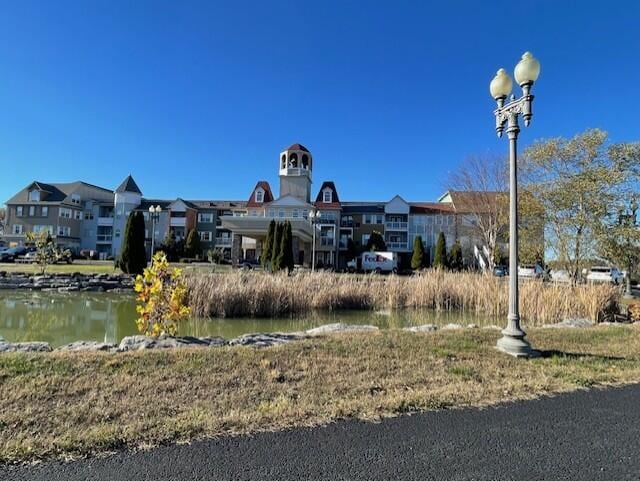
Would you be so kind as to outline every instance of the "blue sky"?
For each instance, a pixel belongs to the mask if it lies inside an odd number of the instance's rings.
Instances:
[[[488,83],[500,66],[512,71],[522,52],[529,49],[542,63],[542,73],[534,89],[536,96],[532,126],[521,133],[521,146],[544,137],[569,136],[590,127],[602,127],[614,141],[638,140],[640,67],[639,3],[630,1],[537,2],[301,1],[135,1],[29,2],[0,2],[0,200],[5,200],[32,180],[55,181],[84,180],[112,188],[131,172],[147,197],[246,199],[257,179],[268,179],[277,191],[277,153],[293,142],[303,142],[314,154],[314,189],[324,180],[334,180],[343,200],[386,200],[398,193],[408,200],[433,200],[442,192],[448,172],[468,155],[506,152],[506,141],[496,139]]]

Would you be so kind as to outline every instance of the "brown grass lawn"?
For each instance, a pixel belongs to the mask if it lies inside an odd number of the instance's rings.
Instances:
[[[442,331],[434,334],[416,334],[387,330],[374,334],[340,335],[265,349],[239,347],[117,354],[5,354],[0,357],[0,462],[32,460],[45,457],[76,456],[120,449],[143,447],[208,437],[322,424],[342,418],[354,417],[369,420],[415,411],[484,405],[589,387],[640,381],[640,326],[600,327],[585,329],[531,329],[529,336],[535,346],[546,351],[545,357],[529,361],[510,358],[493,349],[499,333],[493,330]]]

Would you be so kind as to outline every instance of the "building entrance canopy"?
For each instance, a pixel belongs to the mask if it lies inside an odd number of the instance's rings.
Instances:
[[[239,235],[258,239],[266,236],[271,219],[277,222],[289,221],[291,223],[292,235],[300,239],[305,242],[311,242],[313,235],[313,228],[308,220],[301,218],[275,218],[251,216],[222,216],[220,219],[222,223],[222,228],[232,231],[235,235]]]

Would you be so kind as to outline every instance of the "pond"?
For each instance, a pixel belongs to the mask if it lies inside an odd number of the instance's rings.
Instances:
[[[14,291],[0,291],[0,336],[10,342],[33,341],[45,341],[55,347],[79,340],[91,340],[118,343],[123,337],[137,334],[135,323],[135,302],[133,294],[119,294],[78,292],[74,293],[51,293],[50,292]],[[459,312],[440,312],[428,310],[402,310],[381,312],[367,311],[350,311],[320,312],[302,317],[289,317],[270,319],[240,318],[193,319],[180,326],[179,334],[197,336],[220,336],[228,339],[249,333],[262,332],[289,332],[305,330],[325,324],[339,322],[350,324],[371,324],[383,328],[397,328],[430,323],[440,325],[451,323],[484,325],[501,323],[497,320]]]

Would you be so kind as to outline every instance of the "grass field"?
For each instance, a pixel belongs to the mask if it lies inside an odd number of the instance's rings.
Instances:
[[[76,261],[71,264],[61,264],[51,265],[46,268],[46,273],[50,273],[54,274],[63,273],[100,274],[100,273],[117,274],[123,273],[120,269],[115,269],[113,261]],[[186,272],[203,273],[225,273],[231,271],[231,266],[227,265],[221,265],[215,266],[208,264],[186,264],[172,263],[171,266],[181,268]],[[0,271],[12,273],[18,273],[39,274],[41,271],[39,267],[33,264],[11,263],[0,263]]]
[[[640,326],[600,327],[585,329],[532,329],[528,336],[536,347],[544,350],[544,357],[533,360],[516,360],[493,349],[499,333],[491,330],[444,331],[432,334],[416,334],[385,330],[375,334],[341,335],[264,349],[240,347],[117,354],[4,354],[0,356],[0,462],[25,461],[46,457],[73,456],[208,437],[322,424],[343,418],[355,417],[367,420],[424,410],[486,405],[591,387],[640,381]]]

